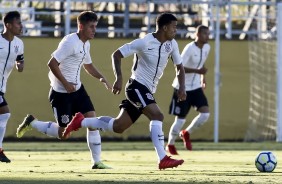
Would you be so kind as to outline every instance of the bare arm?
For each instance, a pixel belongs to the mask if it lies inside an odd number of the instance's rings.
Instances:
[[[123,58],[123,56],[119,50],[116,50],[112,55],[112,66],[114,74],[116,78],[115,83],[114,81],[112,92],[115,94],[120,94],[122,87],[122,80],[121,63],[121,58]]]
[[[185,71],[185,73],[193,73],[202,74],[206,74],[207,70],[207,67],[206,69],[204,65],[203,67],[199,69],[191,68],[184,67]]]
[[[176,73],[179,83],[178,98],[179,101],[182,101],[186,99],[185,83],[185,73],[184,68],[182,64],[178,64],[180,65],[176,65]]]
[[[111,85],[109,83],[106,79],[98,70],[93,64],[84,64],[84,68],[87,72],[87,73],[96,78],[99,79],[100,82],[104,83],[105,87],[108,89],[112,89]]]
[[[59,64],[57,60],[53,57],[49,60],[48,65],[48,66],[51,71],[56,77],[63,85],[67,91],[68,93],[75,92],[75,85],[77,84],[73,84],[69,82],[68,82],[62,74],[59,68]]]

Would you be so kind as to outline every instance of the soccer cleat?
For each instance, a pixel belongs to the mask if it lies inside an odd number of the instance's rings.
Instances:
[[[8,156],[5,155],[3,150],[1,150],[0,153],[0,162],[4,162],[9,163],[12,161],[6,157]]]
[[[175,145],[167,145],[166,148],[167,151],[172,155],[178,155]]]
[[[100,161],[101,162],[95,163],[92,167],[92,169],[112,169],[112,168],[104,164]]]
[[[190,138],[190,135],[188,131],[184,130],[182,130],[179,134],[180,138],[182,138],[184,145],[186,148],[186,149],[191,151],[192,150],[192,146]]]
[[[69,137],[69,136],[72,131],[77,131],[80,127],[81,129],[81,123],[84,118],[83,114],[79,112],[80,113],[76,113],[74,117],[73,117],[71,121],[67,126],[64,131],[62,136],[65,138]]]
[[[36,120],[33,116],[28,114],[25,118],[23,122],[18,126],[16,134],[18,138],[20,138],[28,131],[32,130],[31,123],[32,122],[35,120]]]
[[[184,161],[185,160],[180,159],[182,160],[178,160],[170,158],[170,156],[166,156],[160,161],[159,166],[160,171],[162,169],[177,167],[178,165],[182,165]]]

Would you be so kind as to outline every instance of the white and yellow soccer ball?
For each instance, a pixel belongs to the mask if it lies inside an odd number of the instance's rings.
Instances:
[[[261,151],[257,156],[255,160],[255,165],[257,169],[261,172],[271,172],[276,168],[277,164],[277,160],[274,154],[270,151]]]

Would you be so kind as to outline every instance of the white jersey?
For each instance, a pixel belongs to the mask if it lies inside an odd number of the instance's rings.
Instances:
[[[7,92],[6,91],[7,80],[13,68],[16,63],[16,61],[23,61],[24,46],[22,40],[15,36],[14,35],[14,39],[11,41],[6,40],[1,34],[0,39],[0,91],[3,93]]]
[[[183,50],[181,55],[183,64],[184,67],[189,68],[199,69],[203,67],[205,63],[209,53],[210,49],[210,45],[206,43],[206,44],[203,45],[203,48],[199,48],[195,43],[194,41],[188,44],[187,44]],[[185,73],[185,87],[186,91],[189,91],[201,88],[201,74],[193,73]],[[179,89],[179,83],[177,78],[175,78],[172,84],[173,88]]]
[[[58,48],[51,54],[59,63],[59,68],[62,74],[68,82],[70,82],[74,84],[76,84],[76,90],[77,90],[81,87],[80,74],[81,68],[83,64],[91,64],[92,62],[90,55],[90,44],[88,40],[84,43],[80,40],[77,34],[78,33],[71,33],[73,34],[66,35],[59,44]],[[55,76],[52,72],[50,70],[48,75],[51,83],[52,88],[56,91],[63,93],[67,93],[67,92],[63,85]]]
[[[179,51],[177,42],[173,38],[173,40],[162,43],[155,38],[152,33],[148,33],[144,38],[137,39],[120,47],[119,49],[123,56],[126,57],[130,55],[134,54],[134,64],[132,68],[132,73],[131,77],[140,83],[144,85],[153,93],[155,93],[158,82],[161,77],[162,77],[164,69],[167,65],[168,59],[171,55],[174,64],[177,65],[181,64],[181,57]]]

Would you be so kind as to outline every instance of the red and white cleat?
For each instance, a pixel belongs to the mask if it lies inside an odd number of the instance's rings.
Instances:
[[[80,127],[81,129],[81,123],[84,118],[83,114],[79,112],[80,113],[76,113],[75,115],[69,124],[68,124],[63,133],[63,138],[68,138],[70,134],[73,131],[77,131]]]

